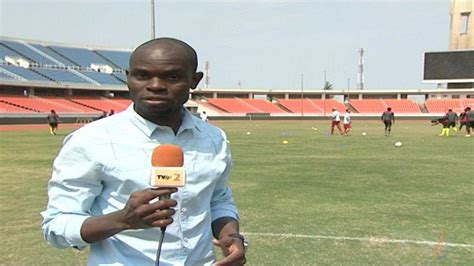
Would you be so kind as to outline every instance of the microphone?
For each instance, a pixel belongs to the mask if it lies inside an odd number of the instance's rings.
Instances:
[[[178,146],[169,144],[163,144],[156,147],[153,151],[151,158],[152,171],[151,172],[150,182],[151,186],[160,188],[161,187],[184,187],[186,180],[184,167],[183,166],[184,158],[182,149]],[[158,197],[161,199],[169,199],[170,195]]]
[[[180,187],[184,187],[186,180],[183,164],[184,160],[183,151],[179,146],[168,144],[163,144],[158,146],[153,150],[151,158],[152,171],[151,172],[150,182],[151,186],[159,188]],[[161,227],[161,232],[159,240],[155,263],[155,266],[159,266],[161,251],[165,233],[167,227]],[[166,199],[170,199],[170,194],[164,196],[160,196],[158,200]]]

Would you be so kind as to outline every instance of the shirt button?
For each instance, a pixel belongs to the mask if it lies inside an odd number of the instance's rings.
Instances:
[[[188,242],[188,238],[184,237],[183,240],[183,241],[187,243]]]
[[[187,208],[183,207],[182,209],[181,207],[181,212],[184,213],[188,212],[187,211]]]

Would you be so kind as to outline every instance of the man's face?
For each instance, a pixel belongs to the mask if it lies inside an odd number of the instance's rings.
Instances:
[[[188,56],[183,48],[175,45],[151,44],[142,48],[135,53],[130,63],[130,67],[127,77],[130,94],[133,101],[136,112],[145,118],[151,121],[156,121],[164,118],[168,119],[179,114],[180,107],[188,100],[189,94],[189,89],[195,89],[202,77],[202,73],[195,73]]]

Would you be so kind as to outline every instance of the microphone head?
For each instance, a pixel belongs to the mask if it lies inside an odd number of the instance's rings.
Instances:
[[[151,158],[151,163],[153,167],[183,167],[184,158],[182,149],[179,146],[170,144],[163,144],[156,147],[153,151]]]

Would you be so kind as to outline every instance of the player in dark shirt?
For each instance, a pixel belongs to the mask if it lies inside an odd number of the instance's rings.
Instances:
[[[443,128],[439,136],[444,136],[448,137],[449,135],[449,121],[447,117],[445,116],[443,116],[443,117],[431,120],[432,125],[442,124]]]
[[[47,119],[48,125],[49,123],[50,133],[52,135],[56,135],[58,126],[59,121],[60,123],[60,119],[59,117],[55,111],[56,110],[51,110],[50,114],[48,114]]]
[[[392,112],[390,107],[388,107],[386,111],[384,111],[381,117],[381,119],[385,125],[385,136],[390,136],[391,131],[391,127],[395,122],[394,112]]]
[[[466,126],[467,129],[466,123],[467,125],[467,118],[466,113],[467,109],[466,107],[462,113],[460,113],[459,118],[459,127],[458,132],[460,132],[463,126]]]
[[[467,107],[466,110],[467,123],[466,124],[467,134],[464,136],[468,137],[471,137],[471,132],[474,128],[474,111],[471,110],[471,107]]]
[[[457,119],[458,121],[458,117],[457,113],[452,111],[452,109],[449,109],[447,113],[446,112],[446,117],[448,121],[448,128],[450,129],[452,128],[455,132],[457,131],[456,124]]]

